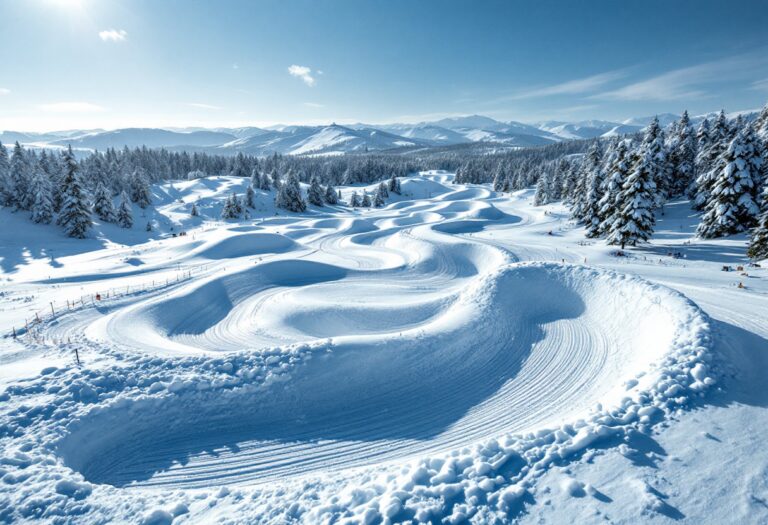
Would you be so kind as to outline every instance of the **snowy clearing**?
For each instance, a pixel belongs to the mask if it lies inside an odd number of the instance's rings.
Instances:
[[[282,522],[525,521],[637,521],[767,519],[768,463],[759,456],[745,477],[737,475],[768,428],[764,379],[768,366],[768,282],[765,268],[740,275],[720,268],[743,263],[744,236],[708,242],[693,239],[696,221],[686,202],[672,202],[660,218],[654,243],[617,258],[603,243],[585,241],[560,205],[531,207],[532,190],[500,195],[484,185],[453,185],[451,173],[428,172],[402,180],[402,192],[381,209],[316,208],[300,214],[276,214],[270,192],[259,192],[253,219],[227,222],[216,219],[229,192],[243,190],[248,179],[218,177],[154,186],[153,233],[98,224],[93,238],[79,242],[3,210],[0,317],[0,520],[47,518],[99,523],[111,520],[152,523]],[[706,503],[696,498],[694,480],[727,465],[731,432],[739,435],[740,456]],[[691,441],[702,442],[682,477],[672,456],[686,454]],[[731,500],[735,490],[749,495],[738,507]],[[189,217],[188,202],[196,202],[202,216]],[[658,451],[656,440],[664,441],[670,457]],[[169,238],[170,226],[188,235]],[[344,187],[343,197],[362,187]]]

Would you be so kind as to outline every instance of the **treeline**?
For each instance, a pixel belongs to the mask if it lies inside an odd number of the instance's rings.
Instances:
[[[723,112],[713,119],[704,119],[694,132],[687,113],[665,132],[655,119],[638,138],[620,137],[608,141],[595,141],[580,160],[561,159],[544,170],[537,181],[534,202],[540,204],[561,199],[570,207],[573,217],[586,226],[586,236],[594,238],[603,237],[609,244],[625,246],[649,240],[654,232],[656,210],[662,208],[669,199],[689,197],[695,209],[703,212],[696,233],[703,238],[716,238],[751,230],[749,256],[757,259],[768,256],[768,105],[755,120],[740,117],[728,120]]]

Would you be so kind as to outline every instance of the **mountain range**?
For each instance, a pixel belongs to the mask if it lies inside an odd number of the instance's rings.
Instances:
[[[80,151],[104,150],[108,148],[137,147],[164,148],[176,151],[202,152],[218,154],[236,154],[269,155],[274,153],[327,155],[357,152],[392,150],[400,148],[424,148],[474,143],[483,143],[512,148],[539,146],[566,140],[613,136],[641,131],[652,120],[653,116],[628,119],[622,122],[590,120],[576,122],[546,121],[529,124],[517,122],[504,122],[480,115],[473,115],[412,124],[373,125],[369,124],[304,126],[288,126],[225,128],[129,128],[113,130],[72,130],[42,133],[30,133],[11,131],[0,132],[0,143],[11,144],[17,141],[30,147],[59,148],[69,145]],[[663,127],[679,119],[676,114],[657,115]],[[701,116],[692,119],[695,123]]]

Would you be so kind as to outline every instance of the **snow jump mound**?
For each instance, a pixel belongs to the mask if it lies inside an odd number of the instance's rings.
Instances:
[[[204,360],[173,387],[156,387],[118,403],[95,409],[70,424],[57,449],[64,462],[91,482],[123,487],[196,487],[249,484],[379,464],[394,464],[453,451],[463,455],[487,438],[551,432],[587,426],[611,410],[632,415],[627,421],[647,416],[704,381],[699,360],[708,337],[708,325],[703,313],[682,295],[640,279],[577,266],[537,263],[509,264],[476,278],[436,315],[402,329],[388,319],[389,332],[334,337],[332,341],[318,342],[298,360],[290,349],[269,350],[269,367],[281,369],[280,381],[254,363],[260,351],[229,355],[228,380],[212,380],[211,366]]]

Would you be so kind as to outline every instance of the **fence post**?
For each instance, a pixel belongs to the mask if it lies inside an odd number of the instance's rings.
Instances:
[[[53,307],[53,302],[51,301],[50,303],[52,314],[53,315],[55,316],[54,305]]]

